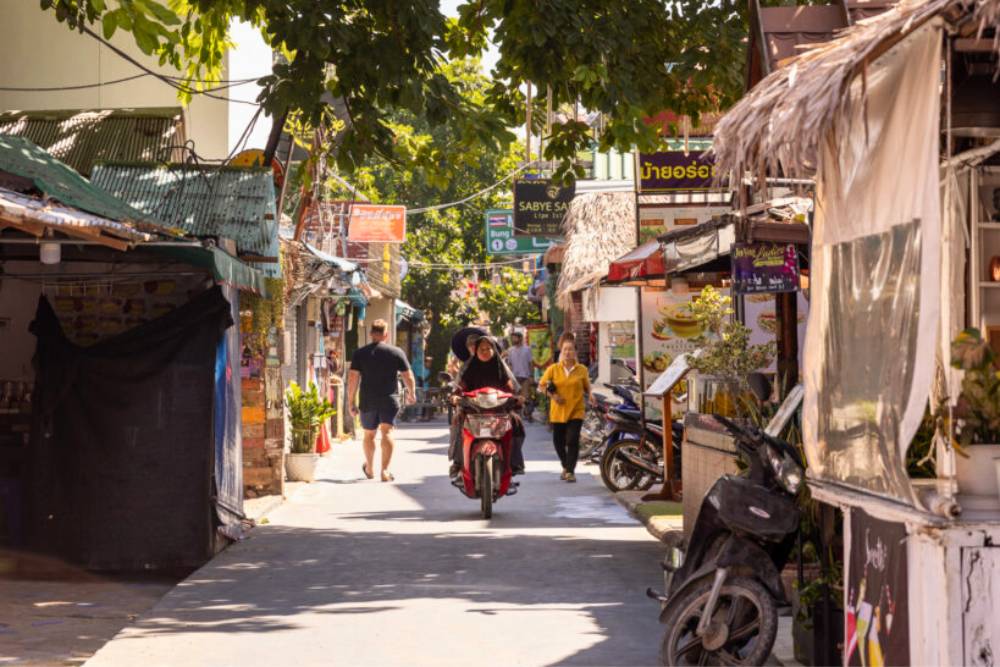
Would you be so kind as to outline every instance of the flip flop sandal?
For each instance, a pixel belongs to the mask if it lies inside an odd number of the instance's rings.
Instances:
[[[373,479],[374,475],[368,471],[366,463],[362,463],[362,470],[364,475],[369,479]]]
[[[382,482],[390,482],[394,481],[394,477],[392,473],[388,471],[383,471],[381,475]]]

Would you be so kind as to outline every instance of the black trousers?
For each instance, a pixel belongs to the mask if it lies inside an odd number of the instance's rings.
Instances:
[[[554,446],[563,468],[567,472],[574,472],[579,456],[579,450],[580,436],[583,419],[574,419],[564,423],[552,423]]]

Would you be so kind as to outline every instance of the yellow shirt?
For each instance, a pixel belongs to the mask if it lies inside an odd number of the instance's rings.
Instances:
[[[548,367],[540,380],[540,389],[545,389],[550,382],[554,385],[559,396],[564,399],[564,403],[558,403],[554,398],[550,398],[550,423],[565,423],[574,419],[583,419],[585,415],[584,395],[590,391],[589,376],[586,367],[578,363],[568,372],[563,364],[559,362]]]

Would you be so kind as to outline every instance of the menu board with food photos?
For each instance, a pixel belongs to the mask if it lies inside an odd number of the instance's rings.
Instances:
[[[697,291],[677,295],[668,289],[645,287],[642,291],[643,331],[643,355],[640,361],[645,372],[645,391],[668,368],[675,358],[684,353],[693,352],[698,347],[694,340],[703,333],[703,325],[694,316],[690,307],[691,301],[699,295]],[[687,392],[687,380],[682,380],[674,388],[671,395],[675,398],[672,407],[675,417],[686,409],[686,404],[675,400]],[[647,399],[647,415],[655,418],[661,414],[661,401],[657,399]],[[720,293],[728,296],[728,289],[721,289]]]
[[[745,325],[751,329],[750,344],[757,345],[775,341],[778,333],[778,325],[776,313],[776,297],[772,294],[751,294],[743,297],[744,303]],[[797,321],[799,360],[801,368],[801,357],[805,339],[805,333],[809,304],[803,292],[799,291],[797,295]],[[767,368],[761,370],[765,372],[776,372],[776,365],[773,359]]]
[[[54,296],[50,296],[53,307],[68,338],[78,345],[86,346],[127,331],[166,314],[188,301],[201,290],[197,281],[185,286],[182,278],[172,278],[131,282],[81,285],[59,285]]]

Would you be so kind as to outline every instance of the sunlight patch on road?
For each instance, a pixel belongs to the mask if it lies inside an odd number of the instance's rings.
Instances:
[[[556,517],[570,519],[588,519],[599,520],[610,524],[629,525],[635,525],[636,521],[619,505],[613,500],[605,497],[583,496],[557,497],[554,503],[556,508],[552,515]]]

